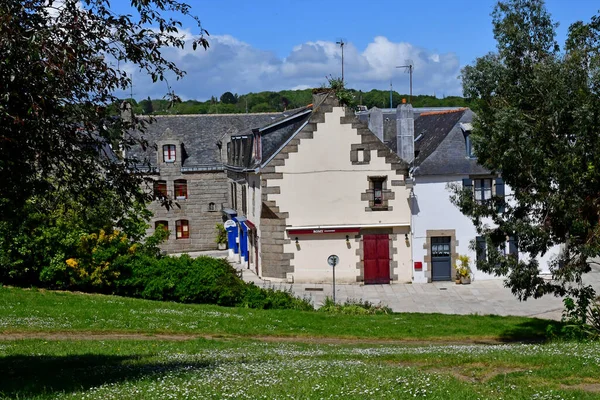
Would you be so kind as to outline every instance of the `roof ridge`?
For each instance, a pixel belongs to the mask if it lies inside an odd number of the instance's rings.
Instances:
[[[468,109],[467,107],[464,107],[462,108],[450,110],[434,111],[424,112],[419,114],[420,117],[424,116],[437,115],[447,114],[459,112],[462,112]]]
[[[274,112],[252,113],[229,113],[207,114],[172,114],[150,115],[141,115],[138,117],[168,118],[181,117],[201,117],[232,116],[253,115],[251,116],[258,115],[280,115],[287,111],[281,112]]]

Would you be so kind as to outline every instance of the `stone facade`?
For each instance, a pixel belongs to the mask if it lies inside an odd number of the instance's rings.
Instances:
[[[153,233],[157,221],[167,221],[169,229],[171,233],[168,240],[161,245],[161,249],[169,253],[210,250],[217,249],[215,224],[222,222],[221,208],[228,205],[228,198],[227,177],[224,171],[216,171],[197,173],[182,173],[178,167],[162,167],[159,175],[152,176],[153,180],[166,180],[168,193],[173,197],[175,180],[185,179],[187,183],[187,199],[174,200],[177,204],[172,209],[168,210],[157,201],[150,204],[147,208],[154,213],[147,234]],[[176,234],[176,220],[187,220],[189,225],[189,239],[177,239]]]

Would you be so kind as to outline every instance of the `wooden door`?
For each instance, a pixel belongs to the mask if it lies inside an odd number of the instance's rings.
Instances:
[[[451,272],[451,250],[450,246],[451,242],[451,237],[431,237],[431,251],[432,273],[432,281],[449,281],[452,279]]]
[[[364,259],[364,284],[390,284],[390,271],[389,248],[389,238],[387,234],[379,234],[375,235],[363,235]]]

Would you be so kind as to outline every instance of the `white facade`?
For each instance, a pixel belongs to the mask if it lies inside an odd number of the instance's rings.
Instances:
[[[451,191],[447,185],[454,184],[461,186],[463,178],[470,178],[466,175],[444,176],[419,176],[415,178],[414,189],[412,224],[413,230],[413,263],[422,262],[422,270],[414,270],[414,283],[431,283],[431,262],[429,258],[431,251],[431,243],[427,238],[439,234],[454,236],[451,246],[454,255],[468,255],[471,260],[472,280],[499,279],[504,277],[497,277],[477,270],[475,265],[476,256],[475,251],[471,249],[471,242],[475,240],[477,233],[471,219],[463,215],[458,208],[450,200]],[[541,273],[548,273],[548,261],[559,252],[557,248],[539,258]],[[510,188],[505,187],[505,195],[510,198]],[[523,259],[527,256],[520,253],[518,258]]]

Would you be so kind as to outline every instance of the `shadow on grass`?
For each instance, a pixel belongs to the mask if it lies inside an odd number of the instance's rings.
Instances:
[[[37,396],[51,396],[57,393],[79,391],[110,383],[116,383],[150,377],[184,369],[208,369],[214,365],[209,362],[196,361],[159,363],[155,362],[143,362],[143,355],[122,356],[84,354],[84,355],[62,356],[11,356],[0,358],[0,398],[27,398]]]
[[[518,324],[505,331],[500,334],[500,340],[507,342],[544,342],[553,339],[560,338],[561,327],[565,326],[563,322],[541,319],[531,319],[531,320]]]

